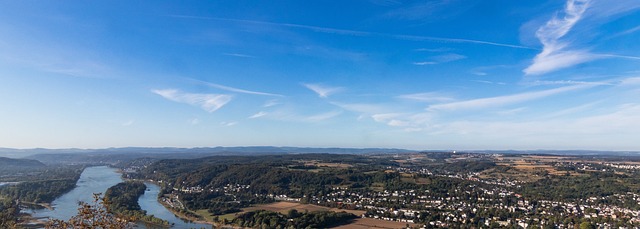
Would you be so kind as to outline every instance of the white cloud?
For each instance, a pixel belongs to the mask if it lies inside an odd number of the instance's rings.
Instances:
[[[328,112],[309,116],[304,119],[307,121],[313,122],[317,122],[327,120],[337,116],[341,114],[343,112],[341,111],[332,111]]]
[[[249,117],[249,119],[261,118],[262,117],[272,120],[284,121],[293,122],[312,122],[312,123],[324,121],[335,117],[341,114],[343,111],[333,111],[322,113],[310,115],[303,115],[284,109],[280,109],[269,113],[261,111]]]
[[[387,113],[390,109],[382,105],[377,104],[355,103],[347,103],[331,102],[331,104],[332,104],[346,110],[359,113],[370,114],[383,113]]]
[[[498,82],[483,80],[473,80],[471,81],[480,83],[489,84],[493,84],[502,85],[506,85],[506,83],[502,82]]]
[[[283,97],[283,95],[270,93],[254,91],[241,89],[213,83],[203,81],[199,80],[191,79],[192,80],[203,84],[211,87],[227,91],[239,93],[256,95],[271,96],[279,97]]]
[[[498,111],[497,114],[503,116],[509,116],[518,114],[528,109],[525,107],[519,107],[521,108],[517,108],[506,110]]]
[[[565,92],[582,89],[594,86],[592,85],[572,85],[574,86],[569,86],[539,91],[522,93],[518,94],[494,97],[477,99],[432,105],[427,108],[430,111],[454,111],[461,110],[478,109],[490,107],[496,107],[514,104],[546,97]]]
[[[243,54],[237,53],[223,53],[223,55],[235,57],[250,58],[256,58],[255,56]]]
[[[386,113],[374,114],[370,116],[374,121],[385,124],[392,127],[404,127],[404,131],[409,132],[413,132],[423,130],[429,120],[430,121],[432,119],[432,115],[427,113]]]
[[[527,84],[536,86],[543,85],[613,85],[615,84],[609,82],[603,81],[597,82],[583,81],[567,80],[547,81],[541,81],[537,80]]]
[[[212,20],[242,23],[262,25],[277,26],[309,30],[315,32],[352,36],[373,36],[406,40],[429,41],[440,42],[461,43],[465,43],[506,47],[520,49],[534,49],[534,48],[525,46],[478,40],[457,38],[420,36],[396,34],[382,33],[363,31],[323,27],[308,25],[285,23],[279,23],[263,21],[235,19],[225,18],[206,17],[183,15],[167,15],[170,17],[187,19],[208,20]]]
[[[277,100],[268,100],[270,101],[266,101],[263,105],[264,108],[271,107],[282,104]]]
[[[584,50],[566,50],[571,43],[561,40],[566,34],[570,32],[577,22],[581,20],[583,15],[590,5],[590,0],[568,0],[563,12],[555,15],[554,17],[536,31],[536,36],[543,46],[543,51],[535,57],[532,64],[523,71],[527,74],[532,75],[543,74],[549,72],[568,67],[595,59],[597,57]]]
[[[343,88],[339,87],[331,87],[319,84],[304,84],[302,85],[313,91],[319,95],[319,97],[326,98],[331,95],[338,92],[343,90]]]
[[[234,126],[238,124],[237,122],[221,122],[220,125],[230,127],[230,126]]]
[[[433,65],[438,64],[437,62],[429,61],[425,61],[421,62],[415,62],[412,64],[421,66],[428,65]]]
[[[454,53],[446,53],[448,54],[444,54],[435,56],[429,58],[429,61],[415,62],[412,64],[417,65],[432,65],[450,62],[468,58],[466,56]]]
[[[584,111],[589,110],[593,107],[599,103],[601,103],[601,101],[598,101],[590,103],[568,108],[544,115],[545,116],[539,117],[542,119],[548,119],[560,117]]]
[[[444,102],[453,101],[454,99],[452,98],[437,92],[427,92],[425,93],[418,93],[402,95],[401,95],[396,98],[426,102]]]
[[[414,50],[414,51],[425,52],[447,52],[453,50],[450,48],[419,48]]]
[[[551,149],[557,147],[580,149],[600,149],[635,150],[640,146],[637,141],[630,140],[637,138],[637,131],[640,127],[640,104],[626,104],[609,108],[610,112],[580,118],[560,119],[542,119],[535,121],[458,121],[441,123],[437,125],[437,129],[431,129],[429,133],[434,136],[438,135],[447,136],[453,134],[463,139],[467,136],[473,136],[473,141],[480,142],[501,141],[505,139],[510,139],[512,145],[517,145],[521,148],[536,147],[531,149],[538,149],[542,146]]]
[[[163,89],[161,90],[152,90],[152,92],[161,96],[166,99],[176,102],[189,104],[190,105],[199,107],[210,113],[215,111],[219,109],[232,100],[232,96],[228,95],[220,94],[206,94],[184,93],[174,89]]]
[[[524,72],[529,75],[538,75],[569,67],[597,59],[603,58],[603,56],[592,54],[587,51],[581,50],[568,51],[552,50],[545,50],[536,56],[533,61],[533,64],[526,68]]]
[[[135,122],[135,120],[129,120],[127,121],[123,123],[122,122],[122,126],[130,126],[134,124]]]
[[[497,69],[501,69],[513,67],[512,66],[504,65],[492,65],[490,66],[482,66],[471,69],[470,73],[481,76],[489,75],[489,73],[487,72],[493,71]]]
[[[269,113],[263,112],[265,111],[261,111],[247,118],[252,119],[259,118],[267,115]]]
[[[371,117],[374,121],[379,122],[386,122],[390,120],[391,119],[404,115],[405,114],[399,113],[384,113],[380,114],[375,114],[371,115]]]
[[[396,120],[398,119],[394,119],[390,120],[387,124],[387,125],[395,127],[405,127],[410,125],[410,123],[406,121]]]
[[[200,123],[200,120],[198,118],[194,118],[190,120],[189,119],[189,123],[192,125],[196,125]]]
[[[640,86],[640,77],[628,77],[630,78],[626,78],[621,81],[620,85],[625,86]]]
[[[432,57],[432,59],[436,61],[441,63],[450,62],[467,58],[466,56],[454,53],[447,53],[449,54],[445,54]]]

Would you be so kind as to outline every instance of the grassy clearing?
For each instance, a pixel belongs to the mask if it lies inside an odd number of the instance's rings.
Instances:
[[[334,228],[335,229],[361,229],[376,228],[391,229],[395,229],[406,228],[407,223],[399,222],[386,221],[368,218],[357,218],[351,223],[346,225],[342,225]],[[408,224],[411,226],[415,226],[415,224]]]
[[[354,214],[359,216],[365,213],[365,211],[357,210],[347,210],[343,209],[331,208],[315,205],[309,204],[304,204],[292,202],[277,202],[275,203],[258,205],[246,208],[243,209],[243,212],[246,212],[258,210],[265,210],[287,214],[291,209],[295,209],[300,212],[304,212],[306,211],[310,212],[319,211],[332,211],[339,212],[343,211]]]
[[[371,185],[371,189],[374,191],[376,191],[380,192],[384,191],[384,184],[379,182],[375,182]]]

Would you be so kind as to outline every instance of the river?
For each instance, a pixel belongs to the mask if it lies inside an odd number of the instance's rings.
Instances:
[[[29,211],[33,217],[40,218],[52,218],[66,220],[77,214],[78,205],[78,201],[93,202],[93,193],[103,193],[110,187],[123,181],[116,169],[105,166],[87,167],[81,175],[74,189],[53,201],[51,206],[55,209],[41,209]],[[152,214],[159,218],[166,220],[174,224],[174,228],[211,228],[211,225],[205,224],[199,224],[186,222],[178,218],[157,201],[157,197],[160,187],[151,183],[144,183],[147,187],[145,194],[140,197],[139,202],[142,209],[147,211],[147,214]],[[148,228],[145,225],[139,224],[139,228]]]
[[[177,217],[157,201],[157,197],[160,190],[160,187],[152,183],[145,182],[147,189],[144,195],[141,196],[138,202],[140,206],[143,210],[146,210],[148,215],[153,215],[159,218],[166,220],[174,224],[174,228],[212,228],[212,226],[207,224],[200,224],[187,222]]]

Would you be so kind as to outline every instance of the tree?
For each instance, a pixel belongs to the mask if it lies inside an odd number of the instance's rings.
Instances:
[[[82,202],[79,203],[78,214],[67,221],[55,219],[49,222],[45,227],[47,229],[75,229],[79,228],[86,229],[84,228],[101,229],[126,229],[133,228],[133,225],[129,223],[126,219],[121,219],[110,213],[107,211],[108,204],[102,197],[102,193],[94,193],[93,196],[94,199],[93,204]]]
[[[594,225],[588,222],[582,222],[579,227],[581,229],[594,229],[595,227]]]

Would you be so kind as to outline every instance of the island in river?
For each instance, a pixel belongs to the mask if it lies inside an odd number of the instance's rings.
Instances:
[[[43,220],[49,218],[67,220],[71,217],[77,214],[78,202],[91,202],[94,193],[103,193],[109,188],[123,181],[121,174],[117,172],[117,169],[104,166],[97,166],[95,167],[89,167],[85,169],[77,183],[76,188],[65,194],[53,201],[51,205],[53,209],[39,209],[27,211],[36,219]],[[148,215],[153,215],[161,219],[166,220],[174,225],[175,228],[211,228],[212,225],[187,222],[177,217],[157,201],[157,197],[160,189],[160,187],[152,183],[146,182],[145,184],[147,188],[138,201],[142,210],[146,211]],[[147,228],[153,228],[154,226],[142,223],[139,223],[138,227]]]

